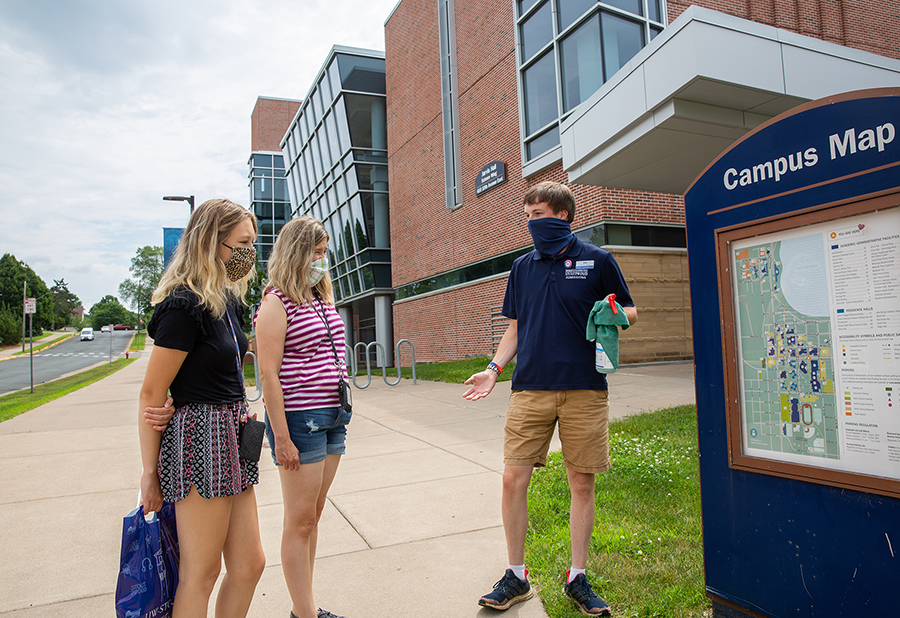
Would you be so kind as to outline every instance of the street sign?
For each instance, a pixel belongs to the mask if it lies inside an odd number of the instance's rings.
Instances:
[[[25,314],[32,314],[36,313],[36,298],[25,298]]]

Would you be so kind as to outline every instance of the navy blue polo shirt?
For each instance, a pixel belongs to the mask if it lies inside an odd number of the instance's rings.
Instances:
[[[607,390],[606,376],[595,370],[595,344],[585,339],[587,319],[595,303],[613,292],[617,295],[616,301],[623,306],[635,306],[618,265],[610,252],[576,238],[563,255],[550,261],[535,250],[517,259],[512,266],[503,305],[502,315],[517,320],[517,360],[512,381],[513,390]]]

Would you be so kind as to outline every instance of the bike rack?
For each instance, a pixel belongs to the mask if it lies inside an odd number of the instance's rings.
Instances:
[[[379,351],[384,360],[384,347],[378,342],[371,342],[367,344],[363,342],[358,342],[353,348],[348,344],[344,344],[351,362],[351,379],[355,387],[362,390],[371,385],[372,373],[369,351],[374,345],[376,349],[376,363]],[[413,385],[417,385],[414,347],[411,341],[407,339],[402,339],[395,344],[395,357],[398,374],[397,379],[392,382],[388,379],[386,366],[382,363],[383,380],[389,386],[398,385],[402,378],[402,365],[400,361],[400,346],[404,343],[409,345],[411,360],[412,377]],[[255,402],[261,399],[262,395],[261,383],[259,375],[258,358],[254,352],[248,350],[247,354],[251,355],[253,359],[256,394],[252,397],[247,395],[248,402]],[[367,382],[361,386],[357,381],[358,365],[356,350],[363,345],[366,360]]]
[[[381,351],[382,362],[384,357],[384,348],[381,343],[374,341],[367,344],[363,342],[359,342],[352,347],[345,343],[345,348],[348,350],[351,362],[352,376],[351,380],[356,388],[362,390],[370,386],[372,378],[372,372],[369,351],[373,346],[376,348],[376,363],[378,356],[378,352]],[[402,380],[402,365],[400,362],[400,345],[404,342],[408,344],[410,349],[411,363],[413,385],[417,385],[414,349],[412,342],[407,339],[402,339],[395,344],[395,357],[398,374],[396,381],[390,382],[387,375],[387,367],[382,363],[382,376],[385,383],[389,386],[395,386]],[[356,350],[363,345],[366,362],[367,380],[365,384],[361,386],[357,381],[358,363]]]
[[[251,397],[247,396],[248,402],[255,402],[259,400],[262,396],[261,381],[260,381],[257,355],[253,352],[248,350],[247,354],[250,354],[253,358],[255,385],[257,392],[256,397]]]

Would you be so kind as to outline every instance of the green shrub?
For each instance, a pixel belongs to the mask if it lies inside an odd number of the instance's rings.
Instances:
[[[20,343],[22,339],[22,318],[5,307],[0,312],[0,342],[6,345],[11,345]]]

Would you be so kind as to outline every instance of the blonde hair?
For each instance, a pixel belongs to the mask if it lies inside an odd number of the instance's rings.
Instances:
[[[218,258],[219,247],[226,239],[233,229],[245,219],[250,218],[255,236],[257,229],[257,220],[253,213],[241,206],[226,199],[217,198],[205,201],[192,214],[172,258],[152,296],[151,304],[156,305],[178,288],[187,288],[199,297],[201,307],[217,319],[225,314],[228,292],[232,293],[243,302],[248,285],[255,279],[256,269],[252,269],[250,275],[236,282],[229,281],[223,263]]]
[[[269,257],[268,264],[268,276],[263,295],[276,288],[298,305],[310,304],[316,296],[329,305],[334,305],[333,286],[328,272],[315,286],[311,286],[309,274],[316,246],[322,242],[330,239],[322,223],[307,215],[290,220],[280,231]]]

